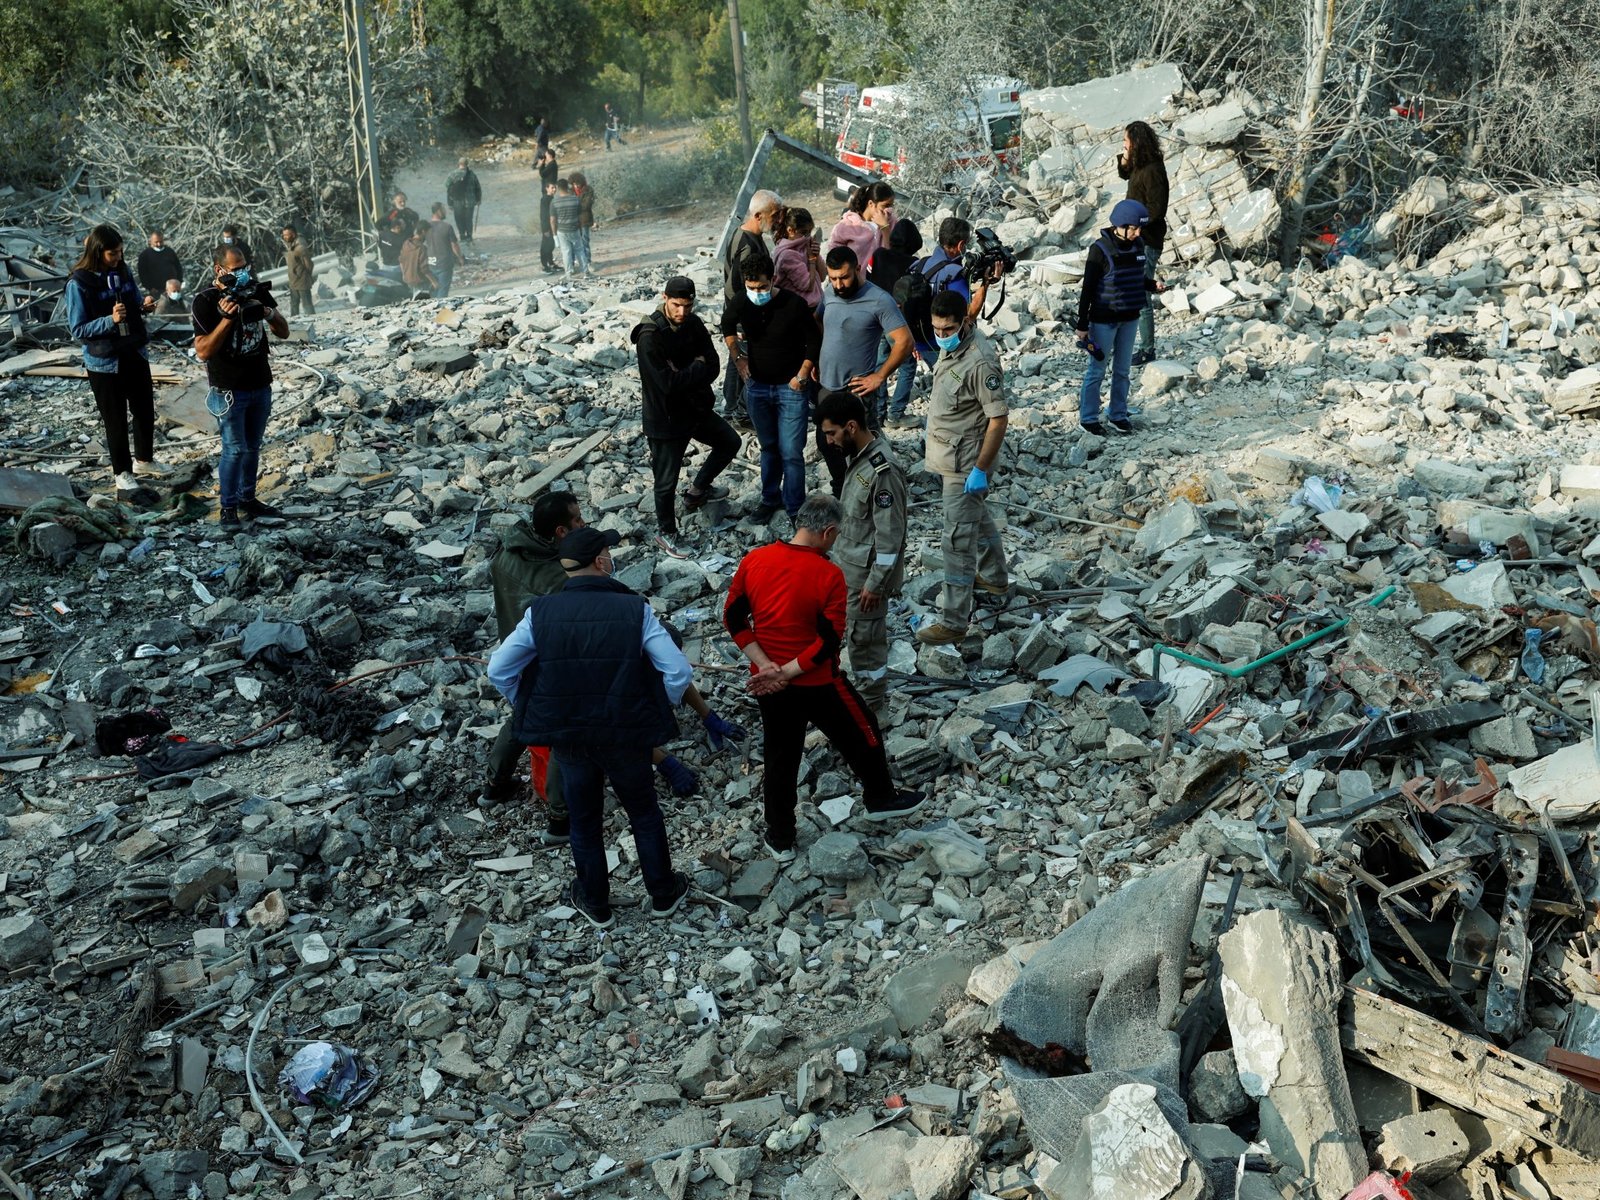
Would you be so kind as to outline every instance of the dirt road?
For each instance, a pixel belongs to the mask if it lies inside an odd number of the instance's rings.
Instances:
[[[470,265],[456,274],[455,293],[483,294],[560,278],[545,274],[539,263],[538,184],[531,139],[502,162],[474,162],[484,196],[474,243],[464,246]],[[714,247],[734,200],[731,191],[727,199],[600,222],[593,233],[594,268],[601,277],[677,263]],[[563,174],[604,164],[614,169],[651,151],[670,153],[687,145],[696,134],[692,126],[667,130],[630,132],[627,145],[606,153],[596,139],[553,139]],[[441,149],[399,173],[398,188],[406,193],[411,207],[426,216],[431,203],[444,200],[444,182],[461,151]],[[810,209],[825,230],[837,208],[830,189],[826,185],[791,200]],[[476,159],[477,149],[470,146],[465,152]]]

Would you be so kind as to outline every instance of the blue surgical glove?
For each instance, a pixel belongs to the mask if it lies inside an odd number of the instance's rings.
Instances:
[[[746,738],[746,731],[741,727],[723,718],[714,712],[708,712],[702,719],[702,723],[707,733],[710,746],[714,752],[721,752],[726,741],[741,742]]]
[[[989,485],[988,475],[980,468],[974,467],[969,474],[964,486],[964,492],[968,494],[987,492]]]

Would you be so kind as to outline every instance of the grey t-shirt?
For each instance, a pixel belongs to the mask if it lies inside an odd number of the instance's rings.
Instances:
[[[906,326],[906,322],[890,294],[872,284],[863,281],[857,293],[848,300],[837,297],[830,288],[824,288],[818,311],[822,319],[823,334],[819,379],[822,389],[839,390],[845,388],[851,378],[876,371],[879,363],[879,345],[884,334]]]

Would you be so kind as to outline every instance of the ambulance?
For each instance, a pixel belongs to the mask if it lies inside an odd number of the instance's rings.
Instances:
[[[835,154],[840,161],[859,170],[889,179],[913,166],[902,130],[913,124],[927,124],[929,115],[916,109],[910,89],[900,84],[863,88],[838,137]],[[968,145],[943,165],[939,183],[946,188],[962,186],[980,169],[1012,162],[1020,141],[1021,120],[1020,95],[1024,85],[1018,80],[999,77],[977,79],[974,101],[963,106],[958,124]],[[836,186],[841,195],[848,194],[851,182],[837,177]]]

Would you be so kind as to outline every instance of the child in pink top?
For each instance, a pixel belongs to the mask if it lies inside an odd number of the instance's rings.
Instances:
[[[806,208],[792,208],[787,211],[787,220],[773,255],[774,283],[776,287],[796,293],[814,310],[820,301],[823,275],[818,245],[813,239],[814,221]]]

